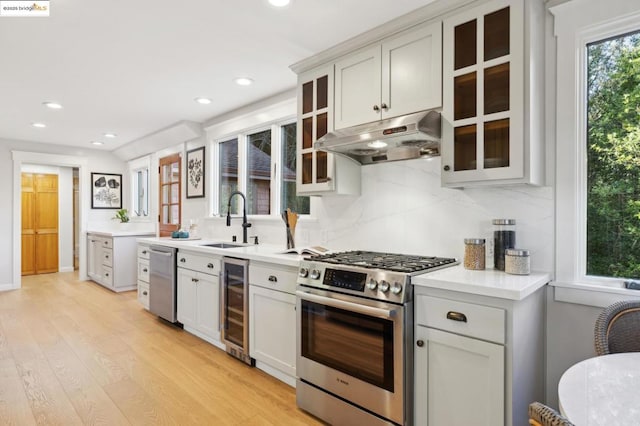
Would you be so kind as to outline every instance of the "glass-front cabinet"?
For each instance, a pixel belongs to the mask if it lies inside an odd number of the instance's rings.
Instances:
[[[359,165],[349,158],[338,156],[314,149],[314,143],[324,135],[333,130],[333,96],[334,90],[333,67],[329,65],[314,69],[303,73],[298,76],[298,122],[297,129],[298,151],[297,184],[297,194],[318,195],[329,193],[358,194],[360,189],[360,174]],[[342,182],[338,182],[338,174],[343,175]]]
[[[538,120],[531,105],[527,105],[535,83],[534,74],[526,66],[532,63],[525,42],[525,6],[522,0],[497,0],[488,2],[450,17],[444,21],[443,76],[444,91],[443,106],[442,172],[442,181],[444,186],[464,186],[469,183],[514,183],[518,182],[535,183],[540,178],[535,169],[541,159],[532,149],[532,137],[540,138],[530,126]],[[543,98],[543,86],[539,84],[537,97]]]

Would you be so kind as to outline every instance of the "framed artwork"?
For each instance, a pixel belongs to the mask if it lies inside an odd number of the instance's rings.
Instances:
[[[91,206],[92,209],[122,209],[122,174],[95,173],[91,172],[91,195],[92,193]]]
[[[188,151],[186,155],[186,198],[201,198],[205,196],[205,184],[204,180],[205,174],[205,146]]]

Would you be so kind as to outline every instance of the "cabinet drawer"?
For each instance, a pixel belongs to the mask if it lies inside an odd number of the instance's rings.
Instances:
[[[145,259],[139,257],[138,262],[138,280],[140,281],[149,282],[149,261]]]
[[[105,285],[112,287],[113,285],[113,275],[112,268],[107,266],[103,266],[102,268],[103,272],[102,277],[102,283]]]
[[[249,263],[249,280],[250,284],[258,286],[277,290],[292,294],[295,294],[297,278],[297,268],[288,267],[276,264],[268,264],[256,262]]]
[[[505,343],[505,311],[502,309],[473,304],[429,296],[418,296],[416,302],[416,322],[421,325],[446,331],[503,344]]]
[[[106,266],[113,266],[113,253],[112,249],[108,248],[103,248],[102,253],[102,264]]]
[[[138,301],[142,304],[144,308],[148,310],[149,308],[149,284],[145,282],[139,280],[137,284],[138,284]]]
[[[138,245],[137,250],[137,256],[138,258],[149,259],[149,246],[147,245]]]
[[[183,252],[179,251],[177,257],[177,265],[178,267],[190,269],[196,271],[214,275],[219,275],[221,266],[219,257],[209,255],[199,254],[188,252]]]
[[[107,248],[113,248],[113,239],[111,238],[105,238],[103,239],[102,240],[102,247]]]

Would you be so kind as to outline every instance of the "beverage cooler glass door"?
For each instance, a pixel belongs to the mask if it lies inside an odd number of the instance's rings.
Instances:
[[[222,296],[223,302],[222,311],[222,336],[225,343],[234,345],[239,349],[248,351],[248,300],[247,296],[248,280],[248,260],[229,258],[225,257],[223,260],[223,283]]]

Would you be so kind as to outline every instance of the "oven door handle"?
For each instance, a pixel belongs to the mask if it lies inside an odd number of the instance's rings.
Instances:
[[[320,296],[303,291],[296,291],[297,296],[304,300],[321,304],[332,307],[339,308],[366,315],[389,319],[394,318],[398,312],[394,309],[385,309],[363,305],[361,304],[345,301],[338,299]]]

